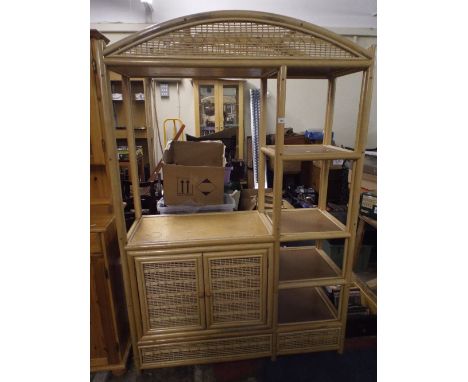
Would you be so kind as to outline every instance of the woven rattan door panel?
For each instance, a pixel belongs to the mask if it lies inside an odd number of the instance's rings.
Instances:
[[[185,255],[136,258],[136,268],[141,310],[143,330],[143,334],[153,334],[168,331],[195,330],[205,328],[205,307],[203,295],[203,279],[201,253],[192,255]]]
[[[140,356],[142,366],[147,368],[206,363],[235,360],[253,358],[267,356],[271,355],[272,347],[272,336],[268,334],[266,335],[257,335],[215,339],[156,345],[140,346]]]
[[[263,249],[203,254],[204,265],[206,306],[207,310],[207,327],[227,327],[251,325],[265,325],[267,314],[267,263],[268,249]]]

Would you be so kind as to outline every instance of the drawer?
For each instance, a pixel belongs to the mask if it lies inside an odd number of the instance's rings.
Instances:
[[[93,253],[101,253],[103,252],[101,242],[101,235],[98,233],[92,233],[94,232],[90,233],[90,252]]]
[[[203,340],[173,343],[157,345],[147,345],[139,347],[141,364],[143,368],[150,368],[196,364],[228,361],[269,356],[271,355],[272,345],[272,337],[269,333],[264,335],[255,335],[227,338]]]
[[[328,329],[321,329],[297,331],[291,332],[279,333],[277,339],[278,354],[290,354],[308,352],[330,350],[338,349],[341,332],[341,328],[330,328]]]

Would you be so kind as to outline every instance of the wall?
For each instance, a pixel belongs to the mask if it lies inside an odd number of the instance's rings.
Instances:
[[[139,0],[91,0],[91,23],[105,22],[124,23],[158,23],[178,17],[201,12],[207,12],[215,10],[252,10],[270,12],[297,18],[319,25],[330,27],[376,28],[376,19],[377,5],[376,0],[294,0],[282,1],[260,0],[253,1],[249,0],[206,0],[200,1],[186,0],[168,1],[152,0],[153,13],[148,12],[148,7],[141,4]]]

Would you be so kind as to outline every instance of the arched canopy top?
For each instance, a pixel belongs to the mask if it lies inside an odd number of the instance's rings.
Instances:
[[[288,65],[288,73],[298,77],[317,76],[329,76],[335,73],[363,70],[371,64],[372,54],[353,42],[332,32],[304,21],[269,13],[249,11],[216,11],[182,17],[149,27],[107,47],[104,51],[105,62],[112,69],[127,75],[154,76],[200,77],[215,76],[263,77],[281,65]]]

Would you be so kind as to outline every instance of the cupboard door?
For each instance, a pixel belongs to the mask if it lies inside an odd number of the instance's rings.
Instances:
[[[191,255],[178,255],[173,257],[165,256],[140,257],[135,259],[143,329],[143,334],[154,334],[159,332],[201,329],[205,328],[205,308],[203,296],[203,279],[201,259],[201,254],[193,254]]]
[[[267,314],[267,261],[268,249],[263,249],[229,252],[222,252],[203,254],[205,278],[205,291],[207,310],[207,326],[212,328],[254,325],[265,325]]]

